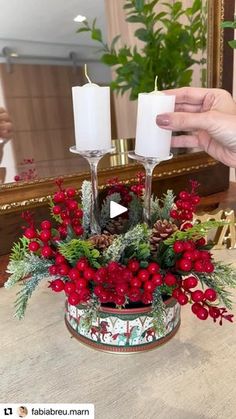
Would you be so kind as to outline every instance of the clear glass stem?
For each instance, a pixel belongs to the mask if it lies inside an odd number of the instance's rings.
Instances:
[[[145,171],[146,171],[145,186],[144,204],[143,213],[143,220],[150,228],[151,224],[151,204],[152,184],[152,179],[153,171],[157,163],[151,163],[147,161],[147,162],[144,163]]]
[[[91,221],[91,234],[100,234],[101,232],[100,224],[99,220],[100,218],[99,213],[100,215],[98,196],[98,182],[97,169],[100,158],[101,157],[93,157],[91,158],[87,158],[88,161],[90,166],[91,176],[92,195],[91,200],[92,198],[91,207],[91,215],[90,213]]]

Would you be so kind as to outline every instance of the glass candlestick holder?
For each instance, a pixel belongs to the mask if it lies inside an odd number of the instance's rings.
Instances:
[[[86,159],[89,164],[90,168],[91,180],[92,191],[91,202],[91,212],[90,216],[91,224],[91,234],[101,234],[100,219],[100,211],[98,197],[98,182],[97,169],[99,161],[107,154],[115,152],[115,148],[111,148],[102,150],[78,150],[75,146],[70,147],[70,152],[77,154]]]
[[[143,165],[145,169],[145,186],[144,199],[143,216],[143,220],[150,228],[151,224],[151,205],[152,185],[153,171],[157,165],[161,163],[162,161],[166,161],[172,159],[173,155],[171,152],[168,156],[159,158],[155,157],[146,157],[137,155],[134,151],[128,153],[129,158],[135,160]]]

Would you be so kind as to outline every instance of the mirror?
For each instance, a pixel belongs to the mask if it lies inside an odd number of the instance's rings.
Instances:
[[[3,12],[0,17],[0,69],[0,103],[6,106],[13,120],[14,126],[14,139],[9,141],[1,140],[0,147],[1,162],[0,171],[0,199],[1,211],[11,211],[15,208],[41,204],[51,192],[54,178],[62,175],[68,180],[75,181],[87,176],[88,168],[86,162],[68,151],[69,147],[75,143],[71,99],[71,85],[83,84],[84,78],[81,65],[87,61],[92,79],[101,84],[107,84],[111,77],[109,68],[99,63],[97,48],[89,38],[79,36],[75,33],[78,26],[72,19],[79,13],[87,16],[90,21],[94,16],[98,16],[98,26],[105,28],[105,4],[103,0],[90,1],[86,0],[80,1],[80,10],[78,10],[78,0],[71,0],[65,4],[64,0],[42,0],[39,5],[31,0],[25,0],[19,9],[18,0],[0,1],[0,7]],[[220,22],[223,17],[224,9],[224,1],[207,0],[207,78],[209,86],[221,86],[223,53],[222,48],[222,33],[220,29]],[[132,147],[132,142],[121,141],[115,143],[123,152],[120,156],[114,155],[102,161],[100,169],[111,177],[109,171],[115,172],[129,162],[128,167],[135,164],[127,160],[126,151]],[[113,134],[117,131],[113,118]],[[13,184],[14,179],[19,180]],[[17,14],[12,13],[17,9]]]

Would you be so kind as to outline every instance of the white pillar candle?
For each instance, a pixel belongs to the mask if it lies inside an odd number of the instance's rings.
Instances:
[[[93,150],[105,150],[111,148],[111,129],[110,106],[110,87],[101,87],[93,83],[88,83],[82,86],[72,87],[72,93],[75,131],[76,149],[81,151],[86,150],[90,151]]]
[[[153,157],[162,159],[169,156],[170,153],[171,137],[172,132],[159,128],[156,123],[156,118],[157,114],[165,113],[174,111],[175,100],[175,96],[165,94],[158,91],[154,91],[150,93],[140,93],[138,97],[138,107],[136,133],[135,154],[145,157]]]

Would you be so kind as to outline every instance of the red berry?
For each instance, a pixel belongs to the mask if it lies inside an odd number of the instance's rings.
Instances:
[[[115,294],[114,300],[115,304],[119,306],[121,306],[125,304],[125,298],[124,296],[116,295]]]
[[[183,252],[184,248],[183,243],[180,241],[176,241],[173,246],[173,249],[175,253],[179,253]]]
[[[181,292],[177,297],[177,301],[178,301],[180,305],[186,305],[188,303],[188,299],[187,295]]]
[[[72,200],[68,200],[66,204],[70,211],[73,211],[77,209],[78,207],[78,203],[76,201]]]
[[[96,272],[94,278],[95,282],[100,283],[105,282],[107,278],[107,269],[104,267],[99,268]]]
[[[194,242],[189,240],[190,241],[184,241],[183,243],[185,252],[186,251],[193,251],[195,249],[195,245]]]
[[[206,240],[203,238],[201,238],[196,241],[197,246],[201,247],[205,245],[206,244]]]
[[[149,280],[145,282],[143,287],[145,291],[147,291],[151,293],[154,291],[155,287],[155,286],[152,281]]]
[[[66,188],[66,193],[69,198],[71,198],[75,196],[76,194],[76,190],[73,188],[68,188],[67,190]]]
[[[74,216],[80,219],[83,217],[83,210],[80,208],[79,208],[75,211]]]
[[[140,279],[136,277],[132,277],[130,281],[130,283],[131,287],[140,288],[142,284],[141,280]]]
[[[65,283],[65,285],[64,290],[66,294],[72,294],[70,293],[75,292],[76,288],[76,285],[72,282],[69,282]]]
[[[74,306],[78,305],[80,301],[80,297],[78,293],[74,292],[72,292],[68,297],[68,301],[70,305],[74,305]]]
[[[176,300],[178,297],[182,292],[180,288],[175,288],[172,293],[172,298],[173,296]]]
[[[198,282],[197,278],[193,276],[191,276],[189,277],[185,279],[184,279],[183,283],[183,287],[187,290],[191,288],[193,288],[197,286]]]
[[[39,236],[40,240],[44,242],[48,242],[50,240],[51,236],[51,231],[49,230],[44,230],[40,232]]]
[[[150,275],[148,271],[145,269],[141,269],[138,273],[138,278],[143,282],[147,281],[148,280]]]
[[[193,251],[191,250],[187,250],[189,251],[185,251],[183,254],[183,258],[191,260],[193,260]]]
[[[41,222],[41,228],[45,230],[47,230],[51,229],[52,225],[50,221],[46,220],[45,220]]]
[[[62,191],[57,192],[54,196],[53,201],[56,203],[65,202],[66,196],[65,198],[65,193]]]
[[[121,295],[124,296],[128,291],[128,287],[127,283],[121,283],[117,285],[115,289],[117,294],[117,295]]]
[[[197,291],[193,291],[191,294],[191,297],[194,302],[201,302],[204,298],[204,292],[201,290],[195,290]]]
[[[215,307],[209,307],[209,314],[213,319],[217,319],[220,315],[220,311],[219,308]]]
[[[200,309],[202,308],[202,305],[198,303],[193,303],[191,309],[194,314],[198,314],[197,313],[199,310]]]
[[[86,279],[84,278],[80,278],[75,281],[76,287],[77,289],[81,289],[86,288],[86,287],[88,283]]]
[[[74,227],[73,229],[76,235],[79,236],[83,235],[84,231],[84,228],[80,225],[78,226],[74,226]]]
[[[50,246],[45,245],[45,246],[42,247],[41,251],[41,255],[45,258],[50,258],[53,254],[53,252]]]
[[[78,270],[75,268],[71,268],[68,274],[69,278],[73,281],[74,281],[80,278],[80,274]]]
[[[95,277],[95,273],[94,269],[93,269],[89,267],[87,267],[84,271],[84,273],[83,274],[85,279],[89,280],[93,280]]]
[[[132,272],[137,272],[139,269],[140,265],[138,261],[136,260],[130,260],[128,264],[128,269]]]
[[[191,223],[187,222],[185,223],[181,226],[181,230],[185,231],[193,227],[193,225]]]
[[[170,217],[174,219],[178,219],[178,212],[175,210],[171,210],[170,213]]]
[[[208,310],[206,308],[202,307],[200,308],[199,308],[196,314],[198,318],[202,320],[206,320],[208,316]]]
[[[50,266],[48,270],[49,270],[50,275],[56,275],[57,273],[57,267],[55,265],[51,265],[53,266]]]
[[[83,272],[88,266],[88,262],[87,259],[83,258],[81,258],[81,260],[80,258],[76,264],[76,267],[78,270]]]
[[[182,258],[184,259],[179,260],[179,269],[182,271],[186,272],[191,270],[192,268],[192,264],[190,260],[188,259]]]
[[[58,273],[63,276],[65,276],[69,273],[70,269],[68,265],[65,263],[64,263],[58,266]]]
[[[60,292],[64,290],[64,286],[65,286],[64,282],[60,279],[55,279],[57,280],[51,281],[49,286],[52,290],[56,292]]]
[[[217,294],[215,290],[210,288],[209,288],[205,290],[204,295],[205,299],[211,302],[214,302],[217,298]]]
[[[24,232],[24,236],[29,239],[32,239],[37,237],[37,233],[35,229],[33,228],[27,228]]]
[[[152,303],[153,299],[152,294],[148,292],[144,292],[142,296],[142,297],[141,301],[142,299],[143,304],[147,305]]]
[[[204,266],[204,271],[207,273],[212,273],[214,270],[214,265],[209,261],[205,261]]]
[[[194,205],[197,205],[200,201],[200,197],[196,195],[197,196],[193,196],[191,199],[191,200]]]
[[[204,272],[204,265],[202,261],[203,260],[198,260],[194,262],[194,264],[193,269],[197,272]]]
[[[148,272],[152,275],[158,273],[160,271],[160,267],[158,263],[154,262],[150,262],[152,263],[149,263],[148,268],[147,266]]]
[[[164,277],[164,282],[167,286],[171,286],[169,287],[176,285],[177,281],[175,276],[173,274],[169,273],[167,273]]]
[[[64,256],[60,254],[58,254],[55,259],[55,264],[58,265],[59,265],[66,262],[66,260]]]
[[[189,200],[190,198],[190,196],[188,192],[186,191],[181,191],[179,194],[179,198],[183,200]]]
[[[163,278],[161,274],[159,273],[155,274],[154,274],[151,279],[151,280],[155,286],[155,287],[160,286],[163,284]]]
[[[28,246],[29,250],[33,252],[36,252],[40,247],[39,243],[35,241],[31,241]]]
[[[131,288],[130,289],[128,293],[129,300],[132,302],[137,302],[141,300],[141,293],[139,288],[133,287]]]
[[[100,297],[101,293],[102,295],[103,287],[99,285],[98,285],[94,287],[94,294],[98,297]]]
[[[56,206],[53,206],[52,210],[55,215],[57,215],[61,213],[61,207],[58,205],[54,205]]]

